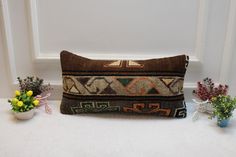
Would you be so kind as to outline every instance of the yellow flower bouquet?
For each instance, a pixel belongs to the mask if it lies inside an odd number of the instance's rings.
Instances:
[[[21,92],[17,90],[15,92],[15,97],[10,100],[7,101],[11,104],[12,108],[12,111],[17,112],[25,112],[29,111],[33,109],[37,106],[39,105],[39,100],[34,97],[33,95],[33,91],[29,90],[30,91]]]

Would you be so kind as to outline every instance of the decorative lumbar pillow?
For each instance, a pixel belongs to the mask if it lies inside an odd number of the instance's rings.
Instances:
[[[61,113],[68,114],[88,113],[111,112],[136,113],[143,114],[152,114],[160,116],[175,117],[186,117],[186,108],[184,100],[183,87],[184,78],[187,66],[188,66],[188,56],[184,55],[166,58],[143,60],[93,60],[76,55],[66,51],[62,51],[60,57],[61,61],[63,84],[63,96],[60,109]]]

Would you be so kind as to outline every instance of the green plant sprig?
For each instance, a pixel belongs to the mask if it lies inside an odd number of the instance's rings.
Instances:
[[[233,116],[233,112],[235,108],[236,110],[236,96],[235,98],[231,98],[231,96],[227,95],[228,96],[222,95],[218,95],[220,96],[214,97],[211,99],[213,108],[213,113],[212,117],[216,117],[220,120],[224,120],[229,118]]]

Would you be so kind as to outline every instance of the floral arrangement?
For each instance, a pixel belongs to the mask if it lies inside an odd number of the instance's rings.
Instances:
[[[213,117],[217,117],[219,121],[223,120],[228,119],[231,117],[232,117],[234,109],[236,109],[236,96],[235,98],[231,98],[228,94],[227,96],[223,95],[218,95],[220,96],[215,97],[214,96],[211,100],[213,107],[214,111],[213,109],[213,113],[211,117],[211,118]]]
[[[37,77],[35,77],[31,76],[33,77],[28,77],[24,79],[21,79],[19,76],[17,79],[19,83],[19,87],[21,92],[30,91],[34,92],[33,93],[33,96],[35,96],[39,95],[43,93],[46,93],[52,90],[52,86],[51,88],[50,84],[46,84],[45,86],[44,81],[44,80]]]
[[[198,82],[197,85],[197,89],[195,90],[193,90],[193,95],[197,97],[199,99],[203,101],[211,101],[213,97],[216,97],[220,95],[227,95],[228,91],[228,85],[225,85],[219,84],[217,87],[211,78],[204,78],[202,82]]]
[[[206,113],[211,115],[212,117],[214,110],[211,100],[212,102],[213,98],[221,95],[226,96],[229,88],[228,85],[221,85],[223,84],[216,85],[213,81],[212,79],[207,77],[208,78],[203,79],[203,81],[201,82],[197,82],[197,89],[193,90],[193,95],[198,99],[198,100],[195,99],[193,99],[194,103],[196,103],[196,110],[194,113],[192,118],[193,120],[194,121],[198,119],[200,115],[198,114],[201,113]]]
[[[52,90],[50,84],[46,84],[46,86],[43,82],[43,79],[41,79],[37,77],[28,77],[22,80],[19,76],[17,79],[19,83],[19,86],[20,90],[15,90],[15,95],[12,99],[8,100],[12,108],[11,109],[13,112],[13,114],[17,119],[22,120],[26,120],[31,119],[34,115],[35,111],[34,108],[37,107],[44,105],[45,107],[45,112],[50,114],[53,112],[52,111],[47,102],[47,98],[51,95],[50,90]]]
[[[39,105],[39,100],[35,98],[34,99],[33,92],[32,90],[21,92],[17,90],[15,92],[15,97],[10,100],[7,101],[11,104],[12,108],[12,111],[17,112],[25,112],[29,111],[33,109],[37,106]]]

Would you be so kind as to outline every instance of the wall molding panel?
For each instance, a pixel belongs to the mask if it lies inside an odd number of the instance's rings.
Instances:
[[[0,1],[1,9],[1,13],[2,15],[1,20],[2,18],[1,23],[3,27],[2,28],[4,39],[4,49],[7,55],[6,55],[9,62],[9,70],[11,81],[14,84],[16,84],[16,78],[17,76],[16,71],[15,58],[15,54],[13,42],[12,36],[11,25],[8,7],[8,3],[7,0],[2,0]]]
[[[40,49],[40,48],[38,21],[37,0],[27,0],[28,11],[31,31],[30,33],[32,41],[32,50],[34,53],[34,59],[39,62],[43,62],[45,60],[59,60],[59,59],[58,55],[55,55],[55,52],[52,52],[42,53]],[[199,0],[199,4],[197,22],[197,27],[195,43],[195,50],[194,55],[190,56],[190,62],[194,63],[195,64],[200,64],[203,56],[204,51],[205,37],[207,26],[208,5],[208,1],[206,0]],[[153,52],[155,53],[149,53],[136,55],[137,59],[144,58],[151,58],[155,57],[159,58],[164,57],[167,55],[165,54],[157,53]],[[105,54],[102,52],[98,52],[94,53],[87,53],[81,54],[92,58],[99,58],[97,59],[107,58],[107,54]],[[113,54],[112,57],[121,59],[124,58],[124,54],[128,54],[125,52],[122,54],[118,54],[116,53],[110,52],[110,54]],[[126,55],[125,58],[131,58],[135,57],[131,54],[132,55]],[[73,50],[75,52],[79,50]]]
[[[230,2],[230,7],[228,15],[227,31],[226,32],[225,38],[224,47],[222,55],[221,69],[220,74],[220,82],[228,84],[229,83],[229,79],[230,71],[232,63],[233,53],[234,44],[236,39],[235,37],[236,29],[236,1],[232,0]]]
[[[197,16],[192,18],[196,18],[196,27],[193,51],[190,56],[190,63],[184,88],[189,92],[196,87],[196,81],[208,75],[207,73],[204,73],[204,69],[208,68],[208,71],[212,70],[219,76],[214,79],[222,83],[228,83],[229,74],[232,63],[232,59],[234,49],[233,44],[235,40],[234,34],[236,33],[235,29],[236,23],[236,2],[232,0],[228,0],[228,2],[219,1],[199,0],[197,3]],[[26,8],[25,15],[19,15],[22,16],[27,16],[27,38],[29,38],[29,49],[31,61],[27,64],[32,64],[35,74],[45,78],[45,82],[50,82],[55,89],[59,91],[54,98],[58,98],[60,96],[61,88],[60,65],[58,52],[45,50],[41,50],[39,23],[38,3],[41,1],[35,0],[27,0],[23,2]],[[14,88],[17,84],[16,79],[17,75],[21,76],[21,71],[16,63],[16,54],[22,53],[23,56],[27,53],[23,52],[18,52],[15,45],[16,41],[13,28],[17,26],[11,24],[13,7],[9,7],[18,1],[15,0],[0,0],[1,10],[1,26],[4,42],[4,49],[6,58],[9,63],[9,77]],[[208,53],[215,54],[206,49],[208,42],[209,36],[214,36],[214,34],[210,34],[209,22],[216,23],[212,17],[212,6],[224,4],[220,11],[223,13],[227,11],[228,12],[227,19],[222,19],[222,21],[227,21],[219,23],[223,33],[215,35],[215,39],[224,36],[224,42],[219,45],[215,45],[219,47],[218,54],[222,56],[220,63],[212,63],[216,65],[220,64],[220,69],[213,69],[215,66],[209,67],[206,61],[211,62],[212,58],[205,58],[210,55]],[[145,59],[154,57],[159,58],[176,54],[178,50],[169,52],[167,54],[160,52],[146,52],[135,54],[123,52],[121,54],[111,50],[107,53],[97,51],[95,52],[88,52],[80,53],[80,55],[96,59],[106,59],[110,54],[109,59]],[[78,50],[71,49],[71,51],[78,52]],[[230,8],[227,10],[226,6]],[[223,50],[220,50],[221,46]]]

